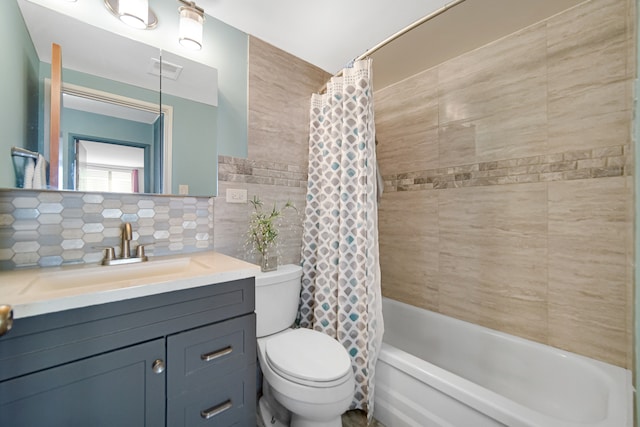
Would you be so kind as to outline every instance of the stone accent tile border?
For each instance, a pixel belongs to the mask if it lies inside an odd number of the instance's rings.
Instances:
[[[553,154],[486,162],[384,176],[385,191],[410,191],[510,184],[585,179],[632,175],[631,153],[629,144],[608,147],[571,151]]]
[[[303,166],[272,162],[253,160],[228,156],[219,156],[218,161],[218,179],[221,181],[285,186],[292,187],[307,187],[307,172]]]

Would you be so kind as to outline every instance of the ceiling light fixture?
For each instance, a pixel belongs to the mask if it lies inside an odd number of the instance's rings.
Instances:
[[[148,0],[104,0],[105,5],[108,10],[121,21],[132,27],[139,29],[152,29],[157,25],[158,20],[154,12],[148,7]]]
[[[202,47],[204,15],[204,10],[198,6],[192,1],[178,0],[183,6],[179,7],[180,20],[179,33],[179,43],[184,47],[191,50],[200,50]]]
[[[135,28],[142,29],[146,28],[148,21],[148,0],[119,0],[118,8],[118,12],[120,16],[120,20]]]

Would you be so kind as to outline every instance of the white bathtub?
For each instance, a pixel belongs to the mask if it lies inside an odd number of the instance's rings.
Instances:
[[[533,427],[632,427],[632,379],[630,371],[591,359],[384,298],[383,311],[385,326],[384,343],[377,362],[374,417],[389,427],[415,426],[480,427],[486,426]]]

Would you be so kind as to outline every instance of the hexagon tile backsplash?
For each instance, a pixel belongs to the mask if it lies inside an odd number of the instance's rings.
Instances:
[[[213,198],[154,195],[42,191],[34,190],[0,190],[0,270],[5,270],[26,267],[43,267],[82,263],[98,263],[103,258],[104,247],[115,247],[118,256],[123,222],[131,222],[134,234],[131,248],[143,244],[148,255],[164,255],[213,249]]]

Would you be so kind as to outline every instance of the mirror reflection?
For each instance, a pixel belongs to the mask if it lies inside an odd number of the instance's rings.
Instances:
[[[64,159],[62,183],[64,189],[86,191],[120,192],[127,193],[162,193],[162,173],[162,161],[163,125],[160,112],[151,105],[147,108],[102,100],[80,95],[63,89],[62,98],[62,122],[61,127],[62,139],[67,149]],[[125,178],[129,181],[129,185],[122,185]]]
[[[76,155],[75,159],[76,173],[74,174],[75,188],[81,191],[113,192],[128,193],[138,193],[145,185],[145,164],[148,168],[148,162],[144,161],[147,154],[145,148],[139,147],[108,143],[108,142],[77,139],[74,144]]]
[[[21,93],[21,103],[27,106],[27,114],[16,113],[15,119],[25,122],[26,132],[18,138],[0,143],[0,148],[6,153],[11,152],[11,171],[0,174],[0,187],[25,187],[25,171],[31,176],[31,169],[39,170],[38,155],[49,161],[49,84],[52,41],[60,44],[62,52],[62,89],[59,150],[58,189],[82,190],[89,184],[81,176],[91,155],[85,159],[83,153],[84,141],[115,150],[108,158],[125,158],[130,151],[122,151],[123,147],[142,150],[143,165],[134,168],[126,161],[119,164],[103,163],[100,167],[112,167],[111,176],[117,168],[137,170],[137,185],[129,185],[132,192],[177,194],[178,185],[191,187],[188,194],[204,196],[216,194],[217,155],[215,145],[217,107],[217,71],[212,68],[86,24],[31,1],[23,0],[8,0],[15,3],[14,12],[19,23],[23,21],[22,36],[17,39],[23,44],[15,50],[21,57],[18,61],[29,63],[29,71],[8,76],[19,79],[15,85],[28,88],[28,93]],[[173,166],[173,147],[183,153],[192,151],[207,162],[204,170],[180,166],[178,173]],[[181,119],[172,123],[174,114]],[[179,141],[179,146],[174,146],[173,141]],[[94,170],[99,162],[93,162]]]

